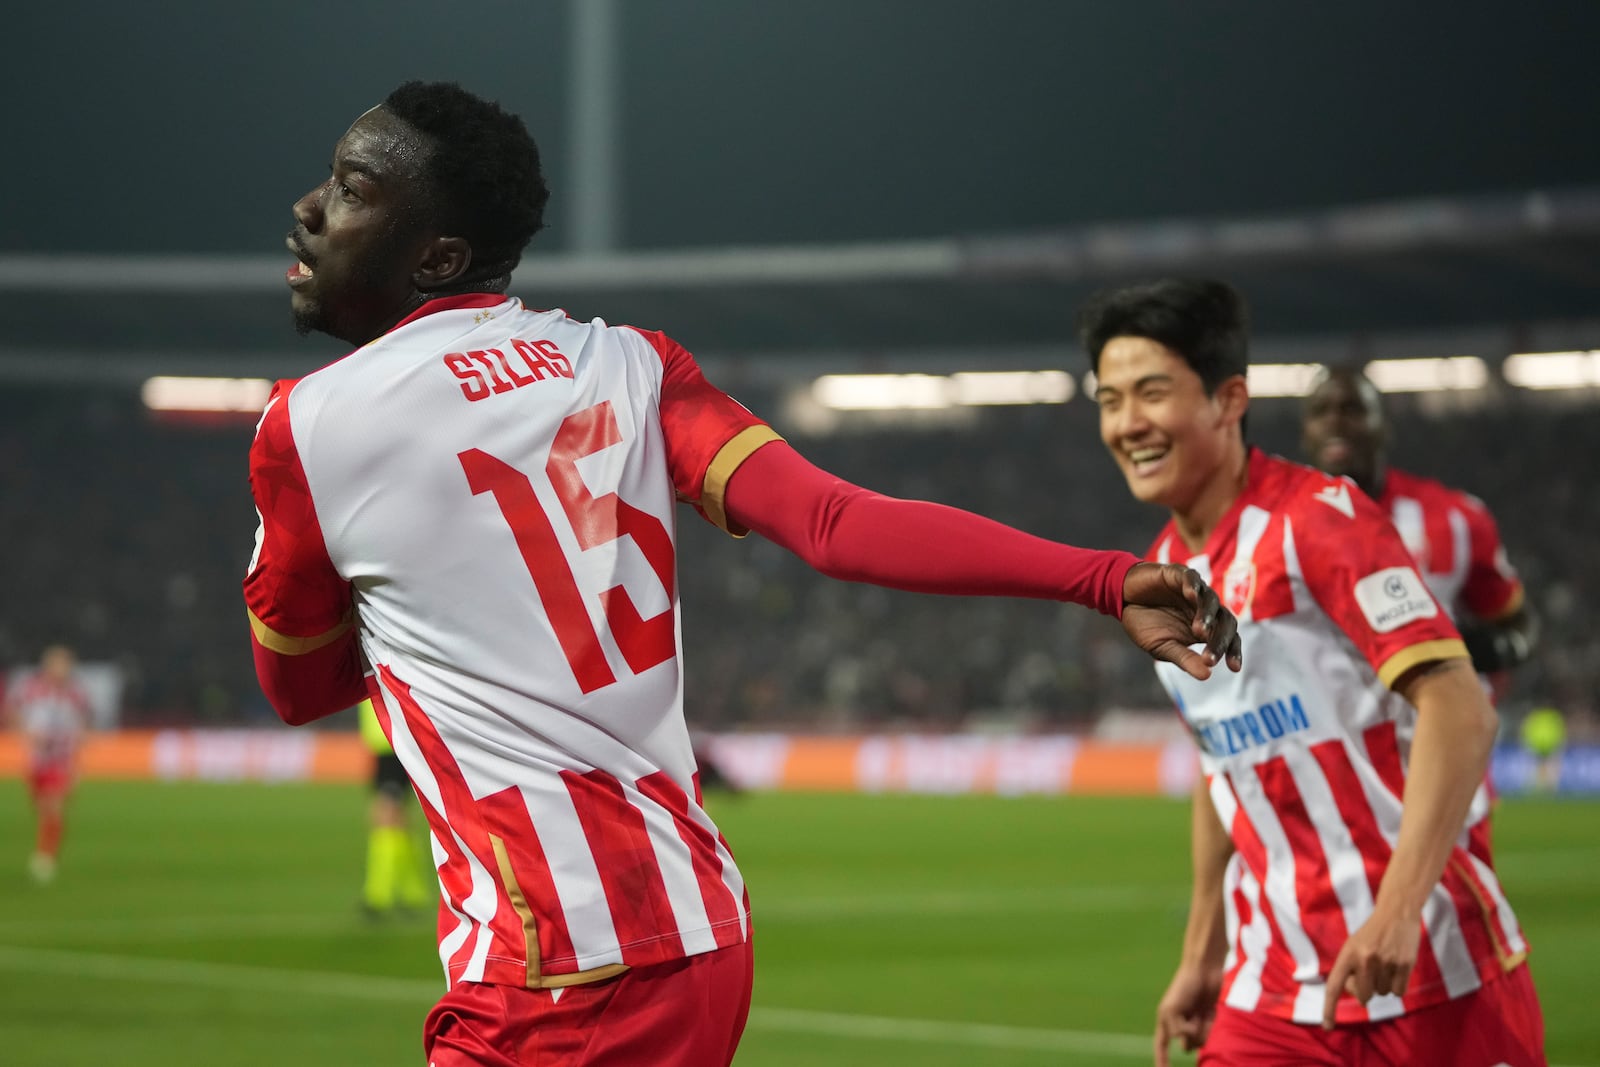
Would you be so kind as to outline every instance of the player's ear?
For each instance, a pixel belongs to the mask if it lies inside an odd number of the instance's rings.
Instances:
[[[1234,375],[1221,382],[1217,387],[1214,394],[1222,419],[1226,423],[1238,423],[1242,421],[1247,411],[1249,403],[1249,395],[1247,381],[1245,375]]]
[[[433,290],[447,286],[465,274],[471,262],[471,248],[467,240],[459,237],[438,236],[432,239],[423,250],[423,255],[413,276],[416,289],[423,291]]]

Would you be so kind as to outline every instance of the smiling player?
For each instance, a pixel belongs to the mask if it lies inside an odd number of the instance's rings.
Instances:
[[[1192,801],[1193,892],[1180,965],[1158,1007],[1154,1054],[1164,1066],[1172,1039],[1201,1050],[1202,1067],[1280,1067],[1284,1064],[1450,1064],[1457,1067],[1542,1065],[1542,1019],[1525,960],[1526,946],[1491,865],[1465,849],[1464,822],[1488,760],[1497,724],[1456,630],[1433,598],[1385,514],[1347,482],[1251,448],[1245,443],[1247,332],[1244,302],[1230,287],[1214,281],[1164,281],[1100,294],[1081,313],[1082,336],[1096,375],[1102,439],[1137,499],[1167,508],[1172,516],[1149,555],[1162,562],[1185,562],[1213,579],[1237,618],[1249,659],[1244,671],[1200,686],[1158,664],[1157,670],[1197,741],[1204,774]]]

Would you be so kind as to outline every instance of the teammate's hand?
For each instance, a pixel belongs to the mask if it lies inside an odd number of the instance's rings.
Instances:
[[[1134,643],[1158,660],[1170,661],[1197,679],[1209,678],[1212,666],[1223,659],[1234,672],[1242,668],[1242,654],[1235,615],[1222,606],[1219,598],[1194,569],[1174,564],[1137,563],[1128,573],[1124,585],[1122,625]],[[1196,653],[1188,646],[1204,642],[1204,651]]]
[[[1323,1024],[1325,1029],[1333,1029],[1337,1002],[1341,993],[1348,993],[1364,1004],[1376,994],[1403,995],[1419,951],[1421,931],[1421,918],[1415,915],[1390,915],[1376,910],[1347,940],[1336,959],[1326,985]]]
[[[1205,1042],[1214,1021],[1223,975],[1221,970],[1180,966],[1158,1006],[1154,1039],[1154,1063],[1159,1067],[1169,1067],[1169,1042],[1179,1038],[1185,1051],[1195,1051]]]

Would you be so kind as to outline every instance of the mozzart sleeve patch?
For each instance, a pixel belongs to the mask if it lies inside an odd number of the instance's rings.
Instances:
[[[1383,569],[1359,579],[1354,586],[1355,599],[1371,628],[1378,633],[1389,633],[1413,621],[1437,617],[1439,613],[1438,605],[1427,589],[1419,574],[1412,567],[1398,566]]]

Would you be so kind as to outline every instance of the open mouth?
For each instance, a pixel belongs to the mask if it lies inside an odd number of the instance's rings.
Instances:
[[[315,275],[310,262],[310,255],[291,234],[285,244],[296,257],[296,262],[286,271],[286,280],[291,287],[298,287],[305,284]]]
[[[1344,439],[1335,437],[1325,440],[1319,449],[1319,458],[1322,463],[1328,465],[1342,464],[1349,461],[1353,453],[1350,443]]]
[[[1162,469],[1170,452],[1167,447],[1144,447],[1130,450],[1126,454],[1131,464],[1133,473],[1141,477],[1149,476],[1156,473]]]

